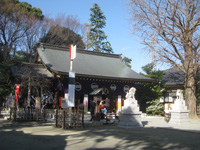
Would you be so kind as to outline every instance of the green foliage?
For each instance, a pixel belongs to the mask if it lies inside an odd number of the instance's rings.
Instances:
[[[29,4],[26,2],[20,2],[22,3],[17,3],[16,6],[20,8],[25,12],[30,14],[35,17],[42,19],[44,16],[43,17],[42,12],[40,8],[33,7]]]
[[[17,61],[22,62],[28,62],[29,60],[29,56],[30,58],[29,54],[23,51],[17,51],[15,57],[14,56],[13,61],[19,62]]]
[[[148,108],[147,106],[146,112],[147,114],[158,115],[164,115],[164,108],[163,104],[161,104],[159,99],[154,99],[156,100],[153,100],[149,102],[150,106]]]
[[[122,59],[122,63],[123,61],[127,66],[131,68],[131,64],[130,66],[132,60],[133,59],[131,59],[127,57],[123,57]]]
[[[143,99],[145,99],[148,105],[149,105],[146,110],[147,113],[154,114],[158,114],[162,115],[163,113],[163,105],[159,103],[159,100],[162,95],[163,95],[162,93],[165,88],[165,85],[161,82],[164,75],[164,72],[159,70],[154,70],[154,64],[150,63],[152,64],[147,64],[146,66],[142,67],[142,68],[145,73],[146,74],[140,73],[143,75],[150,78],[154,79],[154,82],[152,83],[148,83],[144,84],[144,89],[145,93],[143,93],[142,98]]]
[[[5,95],[6,96],[10,93],[12,85],[10,81],[10,66],[12,66],[12,63],[10,62],[6,62],[8,63],[0,63],[0,98],[3,99],[1,98],[5,99]]]
[[[89,42],[87,46],[88,48],[92,48],[94,52],[95,51],[98,52],[102,52],[113,53],[113,51],[111,45],[107,40],[107,37],[102,29],[104,28],[106,24],[105,19],[106,21],[106,18],[100,8],[98,4],[95,3],[93,6],[94,7],[89,10],[91,10],[90,19],[90,31],[88,36],[89,40]]]

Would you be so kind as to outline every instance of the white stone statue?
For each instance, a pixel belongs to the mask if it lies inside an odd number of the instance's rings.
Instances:
[[[187,106],[186,106],[182,91],[179,89],[177,89],[176,94],[177,97],[176,100],[175,100],[173,105],[172,106],[172,110],[179,110],[177,111],[187,110]]]
[[[177,99],[181,99],[179,100],[183,99],[183,94],[181,90],[179,89],[177,89],[176,93]]]
[[[127,93],[125,97],[126,97],[126,100],[124,102],[124,106],[122,108],[123,111],[129,111],[127,110],[132,111],[139,111],[139,106],[137,100],[136,101],[135,96],[136,88],[133,87],[131,88],[130,89]]]
[[[125,97],[127,98],[125,99],[131,99],[129,98],[135,99],[135,94],[136,90],[133,86],[131,89],[130,87],[129,93],[128,91]]]

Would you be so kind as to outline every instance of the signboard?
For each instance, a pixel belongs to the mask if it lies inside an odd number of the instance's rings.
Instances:
[[[84,112],[88,112],[88,94],[84,94]]]

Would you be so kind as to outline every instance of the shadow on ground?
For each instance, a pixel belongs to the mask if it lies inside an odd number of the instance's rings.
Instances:
[[[71,150],[118,150],[116,149],[123,150],[131,149],[138,150],[199,150],[200,148],[199,142],[200,134],[196,133],[184,132],[173,130],[168,129],[146,128],[127,129],[119,128],[115,125],[107,125],[95,127],[87,127],[83,129],[71,130],[64,130],[60,128],[56,128],[52,126],[47,125],[38,123],[13,123],[9,125],[4,122],[4,126],[0,127],[0,150],[10,150],[12,149],[19,150],[25,149],[30,150],[34,149],[41,150],[39,149],[57,150],[55,149],[64,150],[64,149]]]

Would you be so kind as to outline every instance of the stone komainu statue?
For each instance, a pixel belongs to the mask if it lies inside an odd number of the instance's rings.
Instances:
[[[181,90],[179,89],[177,89],[176,94],[177,99],[183,99],[183,94]]]
[[[131,87],[128,93],[127,91],[126,98],[127,99],[132,98],[130,99],[135,99],[135,94],[136,90],[133,86],[132,89]]]

